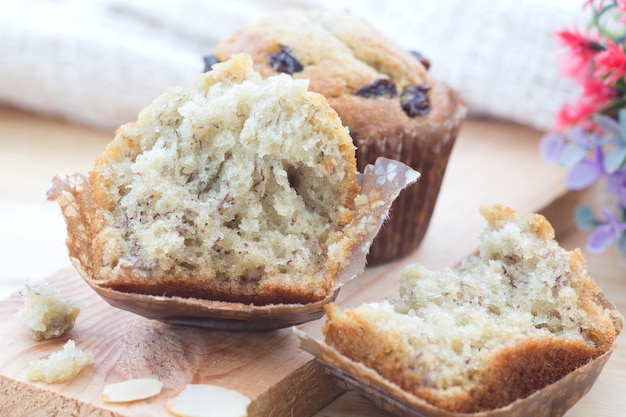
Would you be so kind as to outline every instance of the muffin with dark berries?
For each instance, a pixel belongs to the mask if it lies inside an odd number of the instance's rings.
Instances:
[[[367,261],[372,265],[392,261],[408,254],[417,248],[423,239],[432,215],[450,154],[466,110],[456,92],[431,76],[428,71],[429,63],[421,54],[404,49],[380,33],[367,22],[348,13],[312,10],[308,11],[288,11],[271,14],[256,23],[240,28],[217,45],[213,54],[205,57],[206,71],[210,70],[213,63],[226,60],[232,55],[243,52],[250,54],[253,58],[255,69],[265,77],[285,72],[295,78],[306,78],[310,80],[309,89],[324,95],[349,130],[357,149],[358,171],[382,156],[403,162],[423,174],[418,182],[403,191],[393,206],[388,220],[373,243]]]

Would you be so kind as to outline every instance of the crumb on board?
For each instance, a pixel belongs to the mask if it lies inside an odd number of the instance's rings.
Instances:
[[[91,352],[76,348],[74,340],[69,339],[63,347],[62,350],[54,352],[45,359],[36,360],[29,363],[28,370],[28,378],[33,381],[41,381],[49,383],[59,383],[68,381],[76,377],[83,368],[93,363],[93,356]]]
[[[85,303],[80,302],[60,299],[59,289],[53,287],[46,283],[42,283],[35,286],[28,285],[20,292],[24,301],[24,307],[19,310],[17,316],[20,321],[28,328],[33,338],[38,341],[48,339],[60,337],[73,328],[77,317]]]

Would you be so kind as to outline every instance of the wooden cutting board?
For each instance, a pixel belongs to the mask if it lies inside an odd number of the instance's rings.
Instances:
[[[84,416],[149,417],[170,416],[164,405],[167,399],[189,383],[212,383],[237,390],[252,398],[249,416],[310,416],[342,393],[335,383],[308,354],[299,350],[296,337],[290,329],[261,333],[232,333],[171,326],[148,320],[111,307],[95,295],[72,268],[68,267],[49,278],[49,282],[60,289],[63,297],[87,301],[74,329],[67,335],[76,342],[77,347],[93,351],[95,363],[70,382],[62,384],[32,383],[25,377],[28,361],[41,358],[61,348],[65,340],[35,342],[14,318],[22,299],[16,294],[0,302],[0,409],[2,416]],[[409,262],[418,261],[433,269],[454,264],[477,249],[479,233],[485,225],[478,213],[479,204],[500,202],[522,212],[548,210],[556,204],[561,205],[572,201],[563,188],[564,171],[540,161],[537,149],[539,133],[525,128],[491,122],[474,122],[465,124],[453,153],[431,225],[421,248],[408,257],[386,265],[371,268],[343,287],[338,299],[339,304],[354,304],[396,294],[398,286],[398,271]],[[99,400],[103,385],[127,379],[146,376],[159,377],[165,384],[164,392],[152,399],[128,405],[108,405]],[[320,337],[322,319],[300,327],[315,337]],[[563,222],[563,228],[571,226],[571,218]],[[558,230],[560,220],[551,218]]]
[[[309,356],[299,350],[291,329],[254,334],[250,333],[229,333],[162,324],[111,307],[97,296],[71,268],[51,276],[48,282],[60,290],[64,298],[85,301],[88,305],[82,310],[75,327],[67,336],[75,341],[77,347],[91,351],[94,356],[94,365],[84,369],[77,378],[66,384],[33,383],[26,378],[26,369],[29,361],[41,358],[61,348],[67,339],[41,342],[34,342],[24,327],[13,318],[23,303],[20,296],[16,294],[0,303],[0,337],[2,354],[0,358],[0,408],[3,416],[51,416],[53,410],[61,415],[154,417],[171,415],[165,410],[165,400],[184,388],[186,383],[210,383],[238,390],[254,400],[250,415],[263,416],[289,416],[292,409],[295,416],[310,415],[342,392]],[[156,377],[164,383],[165,388],[161,394],[151,400],[120,406],[105,405],[100,398],[104,384],[140,377]]]

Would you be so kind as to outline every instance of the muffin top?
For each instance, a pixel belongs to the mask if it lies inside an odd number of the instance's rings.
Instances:
[[[433,122],[457,124],[457,111],[459,100],[454,92],[428,74],[428,62],[416,52],[408,51],[384,36],[367,22],[344,12],[311,11],[287,11],[270,14],[255,24],[240,28],[216,47],[214,56],[207,57],[207,70],[212,62],[225,60],[235,53],[245,52],[252,56],[256,70],[265,77],[281,72],[290,74],[295,78],[306,78],[310,80],[310,90],[323,94],[340,116],[344,125],[349,127],[353,139],[396,136],[432,128]]]

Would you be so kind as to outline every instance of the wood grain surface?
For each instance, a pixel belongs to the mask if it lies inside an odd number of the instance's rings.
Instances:
[[[72,268],[68,268],[48,278],[49,284],[60,290],[63,298],[84,301],[87,305],[81,312],[75,328],[62,339],[35,343],[30,337],[21,324],[12,319],[23,303],[17,293],[0,303],[0,343],[2,354],[0,358],[0,410],[11,416],[44,416],[61,406],[68,414],[79,405],[83,410],[78,415],[90,416],[92,412],[105,415],[146,417],[168,415],[164,406],[166,399],[183,390],[187,383],[209,383],[236,390],[251,398],[250,416],[309,416],[342,392],[311,358],[299,349],[291,329],[258,333],[233,333],[162,324],[111,307],[91,291]],[[33,383],[26,378],[26,369],[29,362],[61,349],[68,337],[76,341],[77,347],[91,351],[94,356],[94,365],[83,370],[76,379],[64,384]],[[100,400],[103,385],[143,377],[158,378],[165,386],[160,396],[128,405],[107,405]],[[28,400],[31,396],[33,391],[38,391],[37,401]],[[15,401],[17,395],[24,400]]]
[[[164,401],[185,383],[207,381],[236,388],[253,398],[250,415],[274,416],[380,417],[389,415],[350,392],[342,394],[332,380],[309,355],[299,350],[294,336],[289,329],[261,334],[237,334],[167,326],[109,307],[86,286],[70,266],[63,243],[65,238],[63,221],[57,208],[43,200],[50,178],[57,173],[87,172],[112,136],[112,132],[100,132],[7,108],[0,108],[0,287],[0,296],[9,296],[0,305],[0,415],[39,416],[169,416],[163,407]],[[522,211],[544,211],[556,228],[563,246],[576,247],[584,244],[584,235],[575,230],[570,211],[578,199],[591,198],[589,194],[567,194],[563,186],[564,170],[541,162],[536,149],[540,132],[502,122],[469,120],[464,125],[454,150],[430,227],[422,246],[408,257],[386,265],[370,268],[343,288],[338,299],[339,304],[352,305],[397,294],[399,270],[408,263],[418,261],[433,269],[452,265],[476,250],[484,223],[478,212],[479,205],[498,202]],[[80,315],[76,327],[70,334],[78,346],[94,351],[95,364],[69,383],[51,385],[29,382],[24,374],[27,362],[59,349],[63,341],[33,342],[26,330],[15,323],[14,316],[21,302],[15,293],[26,281],[34,282],[47,277],[59,285],[65,296],[87,300],[89,304]],[[597,416],[618,417],[626,408],[626,350],[619,345],[593,390],[568,413],[568,417]],[[98,399],[104,383],[146,374],[158,375],[167,383],[164,392],[154,399],[129,406],[107,406]],[[592,274],[622,311],[626,310],[626,267],[614,251],[589,258],[589,267]],[[305,326],[307,332],[319,338],[322,319]]]

